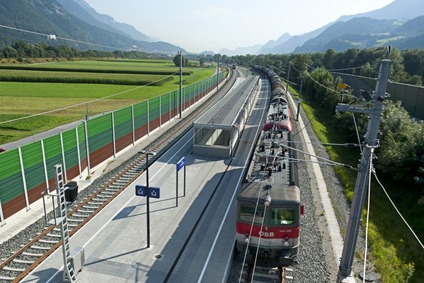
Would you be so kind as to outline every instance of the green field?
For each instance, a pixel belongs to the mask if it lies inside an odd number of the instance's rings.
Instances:
[[[168,93],[179,88],[179,68],[174,65],[171,60],[105,60],[103,61],[78,61],[51,63],[1,65],[0,70],[0,145],[50,129],[62,124],[82,119],[88,110],[89,116],[125,107],[147,99]],[[215,68],[183,68],[183,87],[210,77],[214,72]],[[21,120],[21,118],[31,115],[35,116]]]

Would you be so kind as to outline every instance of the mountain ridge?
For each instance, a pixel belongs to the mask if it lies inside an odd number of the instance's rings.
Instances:
[[[349,48],[355,48],[355,42],[349,42],[349,37],[346,33],[339,37],[327,37],[328,41],[324,44],[317,45],[317,41],[322,41],[326,34],[322,37],[320,37],[328,28],[341,22],[345,23],[355,18],[370,18],[373,20],[411,20],[424,15],[424,5],[422,5],[422,0],[396,0],[382,8],[367,12],[354,15],[347,15],[339,17],[336,21],[330,23],[320,28],[304,34],[292,36],[290,39],[270,48],[264,45],[257,54],[283,54],[307,52],[319,52],[326,48],[332,48],[336,50],[345,50]],[[394,39],[377,37],[373,38],[365,38],[362,33],[358,33],[350,39],[362,37],[362,41],[373,41],[377,42],[380,40],[382,44],[392,44],[400,48],[410,48],[416,46],[416,48],[424,48],[420,43],[421,33],[409,34],[411,32],[400,29],[396,29],[395,23],[393,27],[390,31]],[[369,44],[362,44],[367,47],[377,46]],[[411,22],[415,30],[420,29]],[[347,23],[344,28],[352,29]],[[405,29],[409,26],[404,26]]]
[[[95,48],[102,50],[136,50],[153,53],[175,53],[184,49],[177,46],[164,42],[151,42],[136,40],[128,36],[113,31],[112,28],[104,29],[87,23],[76,17],[69,12],[56,0],[15,0],[13,1],[4,1],[0,2],[0,23],[10,28],[2,28],[2,35],[0,38],[0,48],[8,47],[20,40],[29,43],[40,43],[51,44],[52,42],[48,35],[54,35],[58,44],[65,44],[79,49],[86,50]]]

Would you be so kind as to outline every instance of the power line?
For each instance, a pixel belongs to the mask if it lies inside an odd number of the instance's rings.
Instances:
[[[408,223],[396,206],[390,197],[383,185],[378,178],[376,173],[373,170],[373,174],[375,178],[390,202],[396,211],[413,235],[421,247],[424,249],[424,245],[420,240]]]
[[[129,51],[130,49],[115,47],[99,44],[94,43],[90,42],[77,40],[69,38],[62,37],[51,34],[48,34],[22,29],[14,27],[3,25],[0,24],[0,27],[26,33],[47,37],[49,39],[53,40],[58,39],[71,42],[85,44],[89,45],[94,46],[112,49],[115,50],[120,50]]]

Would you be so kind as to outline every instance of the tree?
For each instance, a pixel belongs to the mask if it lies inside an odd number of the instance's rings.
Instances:
[[[182,67],[184,67],[188,66],[188,59],[183,56],[182,55],[183,54],[177,54],[173,59],[173,63],[178,67],[180,67],[180,62],[182,62]],[[182,58],[180,57],[182,56]]]
[[[205,59],[204,56],[201,56],[199,59],[199,63],[200,67],[204,67],[205,63]]]
[[[381,141],[381,147],[379,151],[378,158],[377,168],[386,175],[397,181],[401,180],[406,185],[413,185],[417,176],[420,176],[419,168],[423,166],[423,156],[424,140],[421,136],[423,133],[423,125],[419,123],[412,121],[405,109],[401,107],[400,102],[396,102],[386,101],[382,117],[380,130],[382,134]]]

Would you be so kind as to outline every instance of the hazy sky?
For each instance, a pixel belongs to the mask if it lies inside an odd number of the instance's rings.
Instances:
[[[84,0],[99,13],[112,16],[116,21],[132,25],[138,30],[148,35],[179,46],[190,52],[201,52],[207,50],[218,52],[223,48],[233,49],[258,44],[264,44],[270,40],[275,40],[287,31],[292,35],[297,35],[311,31],[338,19],[341,15],[350,15],[374,10],[385,6],[395,0],[264,0],[260,1],[248,0],[152,0],[145,1],[128,0]]]

